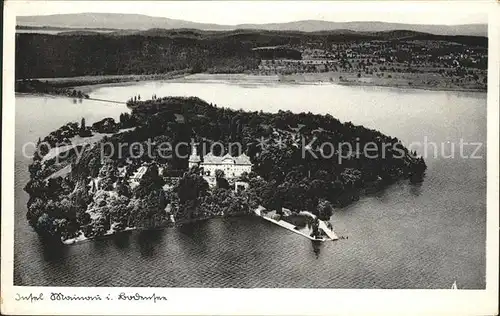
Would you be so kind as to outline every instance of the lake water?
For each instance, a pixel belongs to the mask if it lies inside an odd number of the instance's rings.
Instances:
[[[434,157],[432,149],[426,160],[428,167],[426,178],[421,185],[411,185],[402,181],[344,208],[336,210],[331,220],[336,233],[349,239],[318,244],[255,217],[245,217],[209,220],[179,227],[146,232],[130,232],[102,240],[57,247],[42,244],[25,219],[27,195],[22,189],[29,178],[27,167],[30,161],[21,154],[24,142],[34,141],[69,121],[79,121],[84,116],[88,125],[104,117],[116,117],[127,110],[124,106],[86,100],[79,103],[66,98],[16,95],[15,238],[14,285],[53,286],[143,286],[166,287],[309,287],[332,288],[450,288],[455,279],[460,288],[478,289],[485,288],[486,188],[486,159],[462,159],[457,148],[455,158]],[[91,92],[91,97],[123,101],[136,94],[149,99],[154,93],[158,96],[197,96],[219,106],[276,112],[280,109],[298,112],[329,113],[343,121],[351,121],[399,138],[407,144],[426,141],[444,144],[445,155],[450,153],[451,143],[486,141],[486,94],[413,90],[370,87],[348,87],[328,84],[318,85],[252,84],[219,81],[189,82],[178,81],[137,83],[111,87],[100,87]],[[463,151],[470,156],[475,146],[467,146]],[[484,145],[477,154],[486,157],[486,149]]]

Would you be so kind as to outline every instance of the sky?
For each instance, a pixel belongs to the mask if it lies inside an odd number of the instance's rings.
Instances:
[[[462,24],[487,23],[487,13],[495,3],[486,0],[466,1],[403,1],[380,1],[376,2],[362,1],[219,1],[54,1],[45,1],[37,0],[33,1],[7,0],[6,6],[12,6],[17,15],[43,15],[67,13],[97,12],[104,13],[131,13],[185,20],[196,22],[234,25],[246,23],[260,24],[265,23],[277,23],[310,19],[340,22],[351,21],[373,21],[394,22],[414,24]]]

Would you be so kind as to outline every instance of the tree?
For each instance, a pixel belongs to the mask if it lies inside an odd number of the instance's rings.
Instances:
[[[250,180],[250,176],[247,172],[243,172],[240,176],[240,181],[247,182]]]
[[[181,203],[185,203],[189,201],[195,201],[198,197],[206,195],[207,191],[209,187],[208,184],[202,176],[200,176],[198,170],[194,168],[194,170],[191,170],[184,175],[180,180],[178,184],[175,189],[175,192],[177,192],[180,202]]]
[[[45,201],[39,198],[32,198],[28,203],[28,211],[26,215],[28,221],[31,226],[35,228],[38,222],[39,218],[45,211]]]
[[[36,197],[45,198],[47,188],[45,183],[46,182],[38,179],[31,179],[26,185],[24,189],[30,196],[31,197]]]
[[[49,150],[49,146],[44,145],[46,146],[39,146],[38,149],[37,153],[39,153],[39,155],[43,157],[48,154]],[[45,138],[44,141],[45,141],[51,145],[51,146],[55,145],[55,141],[51,141],[51,137],[47,137],[49,138]]]
[[[91,219],[90,214],[84,211],[82,212],[78,212],[77,215],[77,219],[76,217],[77,223],[81,226],[79,227],[83,227],[87,225],[91,222]]]
[[[78,133],[79,136],[82,137],[87,137],[92,136],[92,132],[86,127],[85,123],[85,119],[83,118],[82,117],[80,127]]]
[[[273,201],[274,193],[276,189],[276,181],[273,180],[268,182],[263,179],[259,177],[256,177],[249,180],[249,188],[248,190],[250,198],[255,199],[254,201],[250,201],[250,203],[263,206],[267,208],[273,208]]]
[[[79,230],[79,228],[76,223],[76,222],[69,220],[65,218],[58,218],[53,221],[56,230],[56,234],[62,238],[63,240],[76,237]]]
[[[49,216],[47,213],[43,213],[38,219],[36,227],[37,232],[41,235],[44,236],[48,237],[52,237],[56,236],[57,232],[57,227],[54,223],[54,218]]]
[[[158,190],[149,192],[144,198],[134,198],[130,200],[128,207],[130,214],[130,226],[133,222],[133,226],[142,227],[158,227],[163,221],[167,219],[167,215],[165,211],[168,202],[166,198],[165,193],[162,189]]]
[[[131,190],[130,186],[127,181],[121,180],[119,180],[118,184],[117,182],[116,190],[118,194],[127,197],[131,197]]]
[[[42,165],[40,161],[41,160],[34,160],[32,164],[28,167],[31,179],[34,179],[38,177],[38,173],[42,170]]]
[[[193,66],[192,65],[191,72],[192,74],[199,73],[200,73],[206,70],[205,68],[199,60],[198,61],[197,60]]]
[[[120,231],[127,227],[129,223],[130,212],[129,203],[129,199],[124,196],[120,196],[115,198],[110,201],[109,209],[110,213],[110,222],[115,224],[115,230]]]
[[[73,205],[80,211],[85,211],[87,207],[87,205],[91,202],[92,198],[90,194],[89,195],[89,190],[87,186],[87,180],[81,180],[77,182],[73,191],[69,196],[72,201]]]
[[[118,172],[116,166],[113,162],[108,162],[102,167],[101,168],[99,174],[100,179],[99,184],[100,189],[108,191],[113,190],[113,185],[116,181],[118,177],[117,176]]]
[[[223,170],[217,169],[215,171],[215,176],[217,184],[217,188],[222,189],[229,189],[229,187],[230,187],[228,182],[225,178],[225,175]]]
[[[283,209],[286,196],[286,188],[283,186],[278,186],[275,191],[270,204],[271,208],[275,209],[277,214],[282,215],[283,215]]]
[[[115,122],[116,121],[112,118],[108,117],[92,124],[92,129],[97,132],[102,133],[117,133],[120,128],[120,124]]]
[[[164,180],[159,174],[158,167],[156,163],[152,163],[147,169],[141,179],[138,186],[134,190],[134,194],[136,198],[142,198],[146,196],[151,192],[161,190],[164,184]]]
[[[123,128],[127,128],[134,127],[136,123],[135,118],[135,116],[132,116],[128,113],[122,113],[121,112],[119,122],[120,120],[120,127]]]
[[[331,216],[333,213],[333,207],[331,203],[327,200],[324,199],[320,199],[317,206],[318,210],[318,215],[319,219],[324,220],[329,220]]]
[[[52,198],[56,200],[62,195],[64,194],[64,189],[62,185],[63,183],[61,176],[56,178],[50,178],[47,182],[46,191],[46,195],[48,198]]]
[[[101,163],[100,162],[96,157],[92,157],[89,163],[89,171],[90,175],[92,178],[96,178],[98,175],[101,167]]]
[[[320,236],[319,228],[319,224],[318,219],[315,219],[312,224],[311,227],[312,231],[310,235],[310,236],[314,238],[319,238]]]
[[[99,184],[99,188],[102,190],[109,191],[113,190],[113,184],[114,184],[113,180],[109,177],[105,177],[105,178],[100,179]]]
[[[36,150],[33,155],[33,161],[41,161],[42,159],[42,157],[40,155],[38,150]],[[38,149],[38,144],[37,147]]]
[[[98,217],[92,224],[93,226],[94,234],[97,236],[101,236],[105,235],[110,228],[110,224],[108,219],[104,216],[100,216],[102,217]]]

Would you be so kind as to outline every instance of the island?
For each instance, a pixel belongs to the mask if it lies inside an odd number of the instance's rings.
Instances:
[[[29,195],[27,221],[41,237],[55,239],[67,243],[104,236],[125,230],[157,228],[217,217],[255,215],[255,210],[265,210],[273,220],[286,219],[298,227],[311,226],[313,237],[318,231],[315,222],[299,216],[305,212],[321,220],[328,220],[334,210],[354,202],[368,192],[381,189],[397,181],[422,182],[427,167],[422,157],[404,147],[400,140],[375,130],[340,121],[332,116],[284,111],[273,113],[233,110],[208,103],[196,97],[154,97],[149,100],[130,99],[127,104],[132,112],[120,114],[119,121],[107,117],[91,126],[85,126],[85,121],[69,123],[42,139],[39,143],[50,143],[50,150],[37,150],[29,167],[30,179],[24,189]],[[372,148],[370,152],[359,150],[368,146]]]

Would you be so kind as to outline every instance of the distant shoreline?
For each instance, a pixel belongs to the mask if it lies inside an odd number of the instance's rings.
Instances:
[[[249,74],[208,74],[204,73],[191,75],[174,79],[171,81],[178,82],[188,82],[225,81],[233,83],[252,84],[333,84],[347,86],[365,86],[384,87],[402,89],[412,89],[436,91],[478,92],[488,92],[484,89],[454,86],[419,84],[408,84],[409,79],[391,79],[371,77],[365,77],[357,78],[355,73],[331,72],[325,73],[306,73],[287,75],[271,75]],[[344,80],[339,80],[339,76],[343,76]]]
[[[68,77],[46,78],[32,78],[36,80],[46,81],[50,84],[57,87],[72,87],[70,88],[78,87],[83,93],[88,93],[98,87],[105,86],[114,86],[136,82],[149,81],[168,80],[186,76],[189,74],[185,71],[176,71],[162,74],[140,75],[131,74],[125,75],[106,75],[86,76]]]
[[[82,92],[89,93],[97,88],[104,87],[127,85],[136,82],[158,81],[187,82],[225,81],[246,84],[334,84],[348,86],[365,86],[386,87],[402,89],[414,89],[436,91],[481,92],[487,92],[486,89],[479,88],[463,87],[456,85],[449,85],[438,79],[434,79],[432,84],[423,83],[426,74],[394,74],[389,78],[380,78],[372,76],[367,77],[363,76],[358,78],[355,73],[338,72],[316,73],[302,73],[286,75],[268,75],[243,73],[231,74],[213,74],[207,73],[191,74],[185,71],[177,71],[164,74],[142,75],[111,75],[47,78],[38,78],[38,80],[45,81],[55,86],[74,87],[78,87]]]

